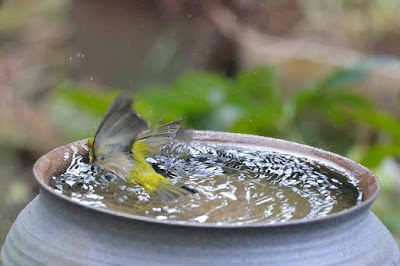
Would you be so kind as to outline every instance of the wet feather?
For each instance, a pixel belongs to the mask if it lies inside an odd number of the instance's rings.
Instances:
[[[167,144],[174,138],[183,120],[181,119],[149,130],[146,121],[136,114],[132,108],[133,100],[123,94],[120,94],[109,109],[102,121],[96,133],[94,138],[89,138],[88,143],[90,150],[90,161],[106,171],[111,172],[131,183],[139,185],[146,189],[150,193],[155,193],[164,200],[168,201],[192,192],[190,191],[173,185],[167,178],[156,172],[153,168],[146,160],[149,155],[159,150],[159,146]]]

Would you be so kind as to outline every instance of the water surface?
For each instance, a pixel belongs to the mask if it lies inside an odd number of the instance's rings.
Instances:
[[[74,154],[71,165],[62,173],[53,175],[50,180],[50,186],[58,192],[68,196],[81,204],[165,220],[191,221],[201,223],[231,224],[272,223],[300,219],[322,217],[348,208],[361,202],[362,196],[356,179],[348,173],[326,162],[318,162],[310,158],[268,149],[262,150],[244,146],[231,147],[220,144],[191,143],[187,144],[174,143],[161,149],[161,153],[147,159],[159,173],[167,177],[176,185],[192,189],[197,192],[169,202],[164,202],[155,195],[149,195],[143,188],[128,183],[112,174],[106,173],[87,163],[87,158]]]

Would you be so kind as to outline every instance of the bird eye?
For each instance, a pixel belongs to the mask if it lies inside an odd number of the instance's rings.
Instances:
[[[104,156],[100,155],[102,156],[98,156],[97,159],[98,160],[102,161],[103,159],[104,161]]]

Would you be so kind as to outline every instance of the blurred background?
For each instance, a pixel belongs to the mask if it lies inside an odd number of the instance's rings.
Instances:
[[[93,135],[102,116],[119,91],[124,90],[136,98],[136,109],[154,125],[182,117],[188,118],[184,127],[189,128],[247,133],[280,138],[319,147],[348,157],[361,163],[374,171],[381,181],[382,190],[372,209],[400,242],[400,60],[400,2],[396,0],[257,0],[208,1],[192,0],[110,0],[0,0],[0,246],[18,213],[39,192],[31,171],[34,162],[44,153],[58,146]]]

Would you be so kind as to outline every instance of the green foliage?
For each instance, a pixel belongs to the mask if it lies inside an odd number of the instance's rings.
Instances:
[[[143,89],[136,93],[136,109],[154,125],[160,124],[182,117],[187,119],[186,126],[190,128],[225,131],[254,134],[287,139],[323,148],[341,154],[347,154],[357,143],[355,128],[366,125],[370,130],[387,136],[386,142],[364,147],[359,155],[359,161],[370,167],[376,167],[387,155],[398,155],[400,148],[400,120],[375,108],[369,100],[350,88],[361,82],[367,75],[370,68],[376,61],[351,68],[338,70],[313,86],[298,89],[293,96],[285,98],[281,93],[274,68],[270,66],[262,67],[240,73],[234,80],[211,73],[192,73],[184,75],[169,86],[165,87]],[[98,119],[102,117],[118,91],[105,91],[67,85],[58,87],[54,96],[69,106]]]
[[[97,116],[103,116],[111,103],[118,93],[117,91],[109,92],[100,91],[85,87],[79,87],[68,85],[64,85],[57,88],[55,92],[56,99],[61,99],[69,103],[75,107],[81,109],[86,112],[92,115]]]

